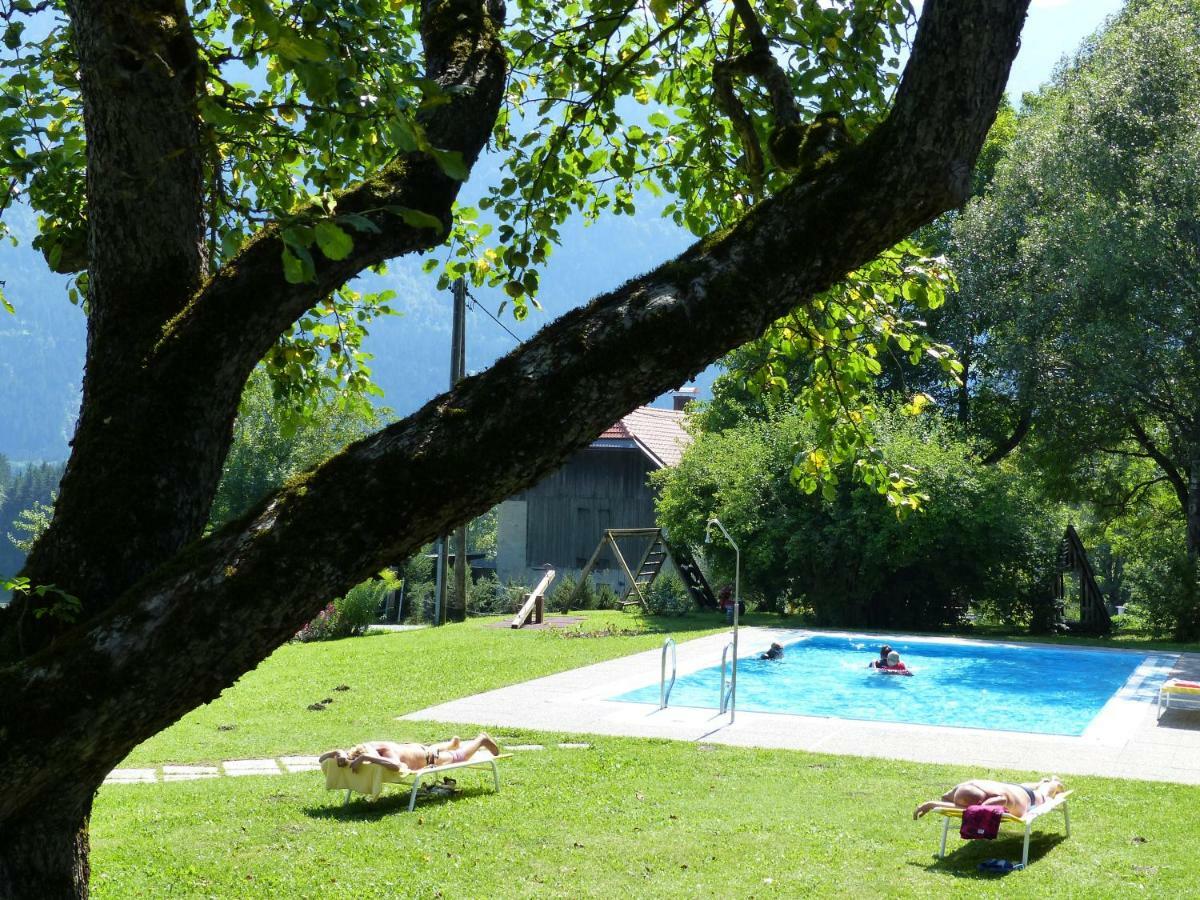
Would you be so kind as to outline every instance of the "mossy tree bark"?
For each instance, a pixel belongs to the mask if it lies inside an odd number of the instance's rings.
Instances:
[[[91,803],[90,796],[80,805],[75,799],[56,804],[61,799],[49,794],[34,810],[27,811],[21,818],[0,824],[0,896],[18,898],[73,898],[85,893],[90,873],[88,823]]]
[[[87,395],[54,522],[31,556],[27,573],[35,582],[61,586],[85,601],[79,621],[33,620],[21,603],[0,616],[0,836],[44,833],[48,850],[0,867],[0,894],[19,895],[40,875],[52,894],[86,894],[86,823],[92,795],[106,774],[132,747],[217,694],[283,643],[331,597],[544,475],[620,416],[691,376],[786,312],[965,197],[973,166],[1005,84],[1028,0],[928,0],[891,116],[865,143],[759,205],[733,229],[699,242],[679,258],[559,319],[505,358],[408,417],[353,446],[215,534],[200,539],[244,379],[277,335],[324,293],[376,261],[437,243],[438,234],[379,219],[380,234],[357,238],[350,259],[319,264],[316,284],[288,285],[280,272],[278,232],[268,227],[224,270],[206,279],[191,206],[151,211],[150,220],[171,221],[171,279],[144,289],[121,260],[138,258],[135,234],[92,236],[92,271],[108,273],[92,315]],[[453,0],[425,5],[426,61],[432,77],[468,86],[429,125],[441,146],[458,149],[473,163],[493,125],[504,77],[504,57],[496,38],[497,4]],[[185,142],[193,88],[182,65],[168,75],[139,69],[117,98],[112,78],[84,74],[89,110],[119,108],[93,127],[160,129],[159,116],[176,116]],[[420,155],[409,155],[344,197],[338,209],[376,209],[385,201],[435,212],[446,220],[458,185]],[[80,54],[81,66],[103,65],[124,15],[78,1],[71,7],[80,40],[98,43]],[[163,2],[150,33],[126,27],[124,46],[159,40],[190,60],[183,5]],[[92,148],[89,197],[103,197],[119,174],[104,162],[104,140]],[[35,816],[50,804],[71,813],[51,822]],[[172,178],[191,185],[192,167],[182,160]],[[65,768],[44,764],[47,755],[73,761]],[[138,93],[170,96],[170,102],[145,102]]]

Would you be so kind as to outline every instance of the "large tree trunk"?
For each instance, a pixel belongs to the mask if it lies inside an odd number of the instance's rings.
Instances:
[[[1188,554],[1193,560],[1200,559],[1200,451],[1194,455],[1190,465],[1188,487],[1185,506],[1186,524],[1186,546]]]
[[[151,352],[122,359],[117,346],[96,347],[88,357],[140,372],[128,385],[133,409],[168,416],[163,422],[136,421],[111,397],[89,394],[112,418],[83,414],[69,483],[49,535],[30,560],[35,580],[76,589],[86,605],[78,623],[57,622],[43,633],[22,630],[30,603],[0,615],[0,835],[20,842],[29,860],[54,855],[43,867],[66,890],[81,891],[86,859],[86,804],[81,803],[129,749],[221,691],[284,642],[327,599],[541,477],[630,409],[682,381],[966,196],[974,163],[1007,79],[1028,0],[928,0],[891,116],[868,140],[754,208],[735,228],[694,245],[683,256],[559,319],[483,374],[469,378],[410,417],[353,446],[215,534],[194,541],[229,441],[229,425],[243,377],[282,328],[361,267],[432,241],[381,217],[379,235],[356,238],[354,258],[319,264],[314,285],[288,285],[279,270],[279,229],[265,228],[226,269],[207,280],[163,329]],[[422,27],[435,76],[461,89],[436,114],[445,116],[438,138],[473,162],[498,109],[505,71],[490,2],[425,0],[424,12],[448,17],[442,28]],[[396,203],[448,216],[458,186],[415,157],[347,192],[338,209],[369,210]],[[46,757],[68,759],[72,804],[63,801],[63,768],[45,764]],[[17,832],[29,824],[50,849],[35,852]],[[78,3],[71,8],[82,17],[124,5]],[[196,415],[183,421],[171,402],[183,396]],[[91,340],[118,341],[116,333],[94,328]],[[130,534],[121,534],[109,514],[121,511]],[[11,881],[32,871],[8,862]]]
[[[1188,489],[1185,503],[1187,559],[1190,565],[1184,577],[1193,579],[1192,586],[1194,592],[1200,594],[1200,505],[1200,447],[1193,450],[1189,468]],[[1177,641],[1190,642],[1200,639],[1200,597],[1196,597],[1195,604],[1191,610],[1181,611],[1174,636]]]
[[[49,794],[36,810],[19,819],[6,822],[0,829],[0,897],[39,900],[87,897],[90,872],[88,825],[91,804],[89,799],[83,806]],[[61,767],[60,776],[69,776],[69,767]]]
[[[87,129],[91,229],[88,350],[82,409],[51,527],[32,550],[23,573],[35,584],[51,584],[83,600],[85,614],[103,607],[202,533],[229,446],[238,402],[250,371],[295,319],[358,271],[382,260],[437,245],[443,237],[430,228],[398,228],[385,218],[378,234],[357,236],[354,254],[342,261],[319,265],[317,283],[293,286],[281,277],[279,228],[262,228],[238,259],[201,286],[203,222],[193,37],[181,0],[138,0],[148,8],[133,16],[124,4],[74,2],[71,6],[81,67]],[[473,164],[492,131],[507,65],[497,35],[503,4],[456,0],[432,4],[422,20],[428,78],[458,93],[422,120],[430,139]],[[402,154],[393,165],[337,198],[340,213],[367,212],[393,204],[447,217],[462,183],[446,176],[428,154]],[[0,629],[0,661],[39,648],[52,638],[54,621],[25,615],[16,601],[16,626]],[[141,65],[140,57],[171,52],[174,66]],[[126,158],[150,160],[145,172],[127,171]],[[162,172],[161,159],[168,158],[175,170]],[[128,323],[128,340],[122,340],[121,323]]]

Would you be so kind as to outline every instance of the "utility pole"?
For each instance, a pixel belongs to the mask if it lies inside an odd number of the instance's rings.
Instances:
[[[443,624],[449,621],[466,621],[467,527],[465,523],[455,531],[454,578],[455,585],[452,597],[448,597],[448,558],[449,536],[444,535],[439,539],[436,582],[436,624]],[[466,340],[465,334],[466,290],[465,280],[459,278],[453,284],[454,303],[451,347],[450,386],[451,390],[465,375],[465,362]]]
[[[451,389],[465,377],[466,335],[466,305],[467,287],[464,279],[458,278],[453,285],[454,305],[452,340],[454,351],[451,368]],[[465,622],[467,601],[466,597],[468,564],[467,553],[468,523],[463,523],[456,532],[455,551],[455,595],[452,609],[448,611],[452,621]]]

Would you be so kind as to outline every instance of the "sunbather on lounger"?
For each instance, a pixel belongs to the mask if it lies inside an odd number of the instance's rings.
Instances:
[[[499,747],[485,732],[465,743],[456,736],[447,741],[429,745],[414,743],[400,743],[385,741],[372,741],[357,745],[348,751],[334,750],[328,751],[319,758],[322,762],[329,758],[335,759],[339,768],[349,765],[354,772],[367,762],[383,766],[394,771],[399,771],[402,766],[412,771],[417,771],[426,767],[467,761],[481,748],[494,755],[499,755]]]
[[[975,779],[958,784],[943,795],[940,801],[928,801],[916,806],[913,817],[917,819],[934,809],[966,808],[975,805],[1003,805],[1006,811],[1018,817],[1023,816],[1028,810],[1045,802],[1065,790],[1063,782],[1054,776],[1048,776],[1035,783],[1012,783],[983,779]]]

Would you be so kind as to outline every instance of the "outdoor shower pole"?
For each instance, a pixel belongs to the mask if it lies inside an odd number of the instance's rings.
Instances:
[[[733,620],[733,654],[730,695],[730,724],[734,724],[736,708],[736,695],[738,652],[738,638],[740,603],[740,549],[724,526],[716,517],[711,517],[706,524],[706,541],[711,539],[711,529],[713,525],[717,527],[735,550],[735,574]]]

